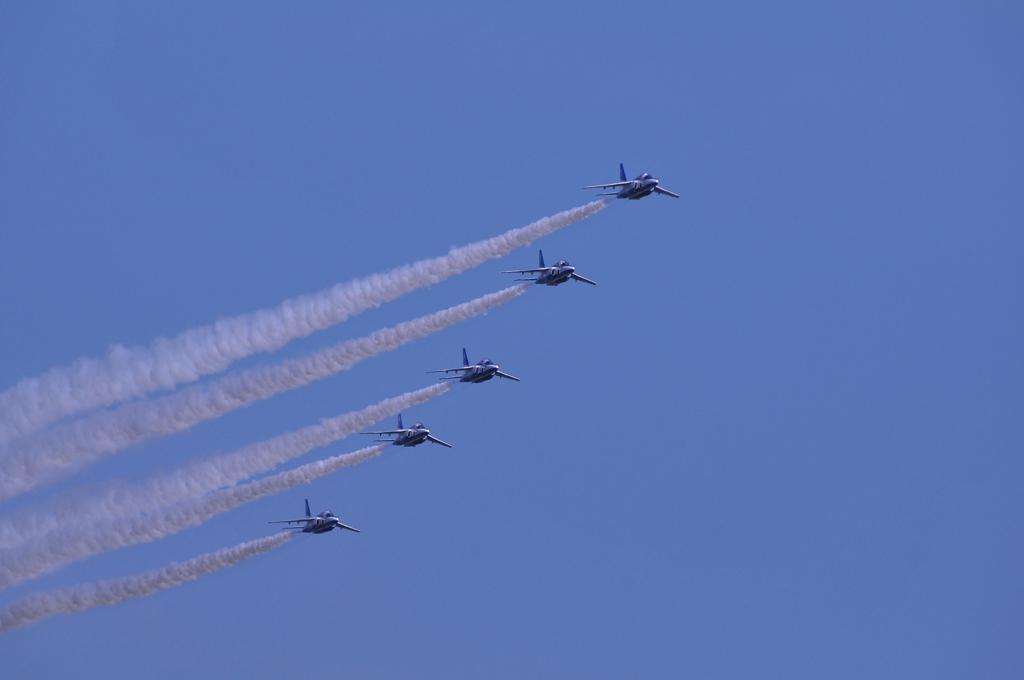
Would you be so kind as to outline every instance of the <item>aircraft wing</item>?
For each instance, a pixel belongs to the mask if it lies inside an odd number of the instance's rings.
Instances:
[[[361,533],[360,530],[351,526],[339,522],[335,525],[340,529],[346,529],[357,533]]]
[[[550,271],[554,267],[545,267],[543,268],[538,268],[518,270],[509,270],[503,271],[500,273],[514,273],[519,274],[538,273]]]
[[[587,189],[608,188],[624,187],[633,183],[630,181],[621,181],[617,182],[602,184],[588,185],[581,188]]]
[[[597,286],[596,282],[580,275],[574,273],[571,274],[571,278],[577,281]]]
[[[663,188],[659,186],[655,186],[654,191],[661,194],[666,195],[673,197],[679,198],[680,195],[669,190]]]
[[[444,446],[448,448],[452,448],[454,446],[432,435],[427,435],[426,439],[434,443]]]
[[[520,381],[520,379],[512,375],[499,370],[500,371],[496,371],[495,375],[499,376],[499,377],[515,381]]]
[[[371,431],[359,433],[366,435],[396,435],[404,433],[409,431],[409,429],[400,429],[402,430],[380,431]]]
[[[459,371],[466,371],[475,368],[475,366],[464,366],[460,367],[450,368],[434,370],[427,371],[427,373],[443,373]]]
[[[306,518],[298,519],[282,520],[270,521],[267,523],[302,523],[309,522],[315,518],[307,517]]]

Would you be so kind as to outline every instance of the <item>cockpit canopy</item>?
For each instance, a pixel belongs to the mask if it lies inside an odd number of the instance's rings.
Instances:
[[[482,359],[480,362],[481,365],[491,365],[494,363],[489,359]]]
[[[423,423],[419,422],[418,422],[414,424],[414,429],[425,429]]]
[[[568,266],[569,264],[567,260],[561,259],[563,260],[559,260],[557,264],[561,267]]]
[[[646,180],[651,178],[650,174],[646,172],[645,172],[641,174],[640,179]]]

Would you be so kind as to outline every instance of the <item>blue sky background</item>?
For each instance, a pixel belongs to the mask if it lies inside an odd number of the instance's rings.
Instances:
[[[619,204],[540,243],[550,259],[566,257],[601,285],[539,289],[499,310],[320,383],[124,454],[8,507],[39,503],[63,489],[172,468],[187,458],[235,448],[429,383],[422,371],[458,361],[460,347],[497,359],[524,382],[466,386],[411,413],[458,448],[401,450],[306,487],[252,504],[162,542],[101,556],[2,594],[0,603],[37,590],[132,573],[266,534],[265,520],[295,515],[305,496],[365,531],[359,535],[302,537],[283,549],[179,589],[0,636],[3,677],[395,677],[1018,678],[1024,670],[1022,560],[1022,300],[1022,9],[1013,2],[555,3],[457,4],[183,2],[167,8],[145,3],[9,3],[0,8],[0,310],[0,387],[119,342],[133,345],[428,255],[587,201],[580,185],[614,179],[621,160],[632,176],[647,169],[684,196]],[[243,365],[279,360],[501,288],[500,269],[532,265],[537,254],[530,248]],[[315,455],[356,449],[352,439]]]

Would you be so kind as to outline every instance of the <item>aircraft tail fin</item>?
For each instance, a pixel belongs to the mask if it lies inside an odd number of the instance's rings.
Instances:
[[[468,357],[467,352],[465,346],[462,350],[463,364],[463,366],[469,366]]]
[[[620,173],[619,171],[620,181],[627,181],[626,173],[624,169],[624,166],[621,162],[619,165]]]
[[[397,425],[397,429],[404,429],[402,418],[401,414],[399,412],[398,416]]]
[[[539,250],[539,267],[544,269],[545,265],[542,250]]]
[[[309,503],[308,499],[305,499],[305,513],[306,517],[311,517],[311,512]]]

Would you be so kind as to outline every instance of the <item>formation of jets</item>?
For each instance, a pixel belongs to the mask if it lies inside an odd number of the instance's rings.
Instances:
[[[655,193],[680,198],[678,194],[660,186],[660,181],[645,172],[631,180],[627,179],[623,164],[619,163],[619,181],[603,184],[587,185],[584,189],[612,189],[616,190],[597,194],[601,196],[614,196],[620,199],[637,200]],[[571,280],[596,286],[596,282],[576,273],[576,268],[563,258],[551,266],[545,265],[543,252],[539,251],[539,266],[531,269],[508,270],[501,273],[530,276],[514,280],[532,282],[539,285],[556,286]],[[454,380],[467,383],[483,383],[495,377],[520,382],[519,378],[501,370],[499,365],[488,359],[483,359],[471,365],[464,347],[462,353],[463,366],[433,370],[427,373],[445,373],[439,380]],[[361,434],[378,436],[377,442],[387,442],[395,446],[414,447],[427,441],[449,448],[453,446],[431,434],[430,430],[418,422],[408,428],[404,427],[401,414],[398,414],[396,430],[366,431]],[[288,524],[287,530],[296,530],[305,533],[321,534],[336,529],[357,532],[360,530],[343,523],[329,510],[312,517],[308,499],[305,503],[305,518],[285,520],[276,520],[270,523]]]

